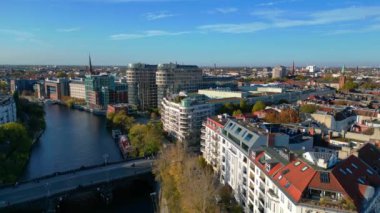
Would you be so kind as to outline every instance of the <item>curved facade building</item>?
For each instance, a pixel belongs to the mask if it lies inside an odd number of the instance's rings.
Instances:
[[[128,89],[128,103],[137,106],[141,110],[146,110],[157,107],[157,94],[156,79],[156,75],[157,65],[150,65],[139,63],[134,64],[129,64],[126,73]]]
[[[195,92],[199,89],[202,84],[203,80],[202,75],[202,70],[198,66],[190,65],[179,65],[170,63],[168,64],[159,64],[157,68],[156,76],[157,94],[157,106],[161,107],[160,106],[162,101],[164,97],[170,96],[170,95],[179,93],[181,91],[191,92]]]

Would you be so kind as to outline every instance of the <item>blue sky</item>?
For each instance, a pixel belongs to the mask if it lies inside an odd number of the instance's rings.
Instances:
[[[115,65],[123,65],[134,62],[157,63],[176,62],[186,64],[248,66],[274,65],[278,64],[289,65],[294,61],[299,65],[315,64],[321,66],[339,65],[357,66],[369,65],[380,66],[380,1],[375,0],[206,0],[0,0],[0,64],[87,64],[87,53],[91,52],[94,64]]]

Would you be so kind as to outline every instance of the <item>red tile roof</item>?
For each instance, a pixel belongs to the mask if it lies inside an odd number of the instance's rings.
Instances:
[[[359,149],[358,153],[358,157],[373,169],[380,173],[380,150],[374,145],[370,143],[366,143],[364,146]]]
[[[305,163],[299,160],[296,160],[291,162],[277,172],[273,179],[276,182],[281,186],[282,190],[286,192],[297,202],[301,200],[303,192],[307,189],[310,182],[316,173],[316,171]],[[296,162],[301,162],[297,167],[295,164]],[[306,171],[302,169],[307,167]]]
[[[346,193],[354,202],[357,208],[360,209],[364,196],[364,195],[360,189],[360,184],[369,186],[380,187],[380,177],[373,172],[373,170],[371,175],[368,171],[370,168],[365,163],[355,156],[351,154],[351,156],[344,160],[334,167],[332,173],[337,179],[340,184],[344,189]]]
[[[345,190],[344,189],[340,184],[336,177],[335,177],[333,173],[329,172],[327,172],[328,174],[329,182],[322,182],[321,179],[321,173],[324,171],[317,171],[309,185],[310,188],[324,190],[328,191],[337,192],[344,194],[345,194]]]

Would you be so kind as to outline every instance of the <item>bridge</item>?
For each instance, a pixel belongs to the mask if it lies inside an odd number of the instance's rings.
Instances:
[[[0,208],[20,204],[27,202],[56,196],[74,190],[99,184],[110,182],[151,172],[153,160],[149,159],[140,159],[138,160],[109,164],[105,166],[100,166],[87,169],[82,169],[78,171],[70,171],[62,173],[56,173],[56,175],[51,177],[33,180],[13,186],[10,186],[0,189]]]

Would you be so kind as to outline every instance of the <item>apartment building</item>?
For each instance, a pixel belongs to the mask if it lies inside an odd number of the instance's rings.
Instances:
[[[83,78],[78,78],[74,79],[70,79],[69,87],[70,91],[70,97],[74,98],[81,99],[85,100],[86,98],[86,94],[84,80]]]
[[[162,99],[173,94],[176,94],[182,91],[189,92],[195,92],[199,89],[202,84],[202,70],[198,66],[190,65],[181,65],[170,63],[168,64],[159,64],[157,68],[156,76],[157,94],[157,106],[161,107],[160,106]]]
[[[12,96],[5,95],[7,96],[0,96],[0,124],[3,124],[11,122],[15,122],[17,119],[16,109],[16,105]]]
[[[129,64],[127,69],[126,74],[128,89],[128,103],[137,106],[141,110],[146,110],[157,107],[157,96],[156,75],[157,65],[152,65],[137,63],[135,64]]]
[[[180,95],[166,98],[163,98],[161,109],[161,118],[163,125],[163,129],[171,136],[175,138],[180,141],[188,143],[189,146],[195,146],[199,145],[200,133],[201,128],[203,120],[210,116],[214,114],[214,104],[209,104],[206,97],[202,95],[192,95],[178,96]]]
[[[301,131],[296,134],[303,137],[296,139],[290,134],[293,129],[287,132],[279,129],[271,132],[269,126],[256,125],[246,121],[241,121],[223,116],[209,118],[204,122],[202,132],[201,151],[205,159],[219,175],[221,184],[228,184],[233,190],[236,199],[244,208],[244,212],[269,212],[284,213],[295,212],[299,213],[322,212],[353,212],[358,211],[369,212],[378,208],[380,203],[379,196],[380,178],[375,169],[379,167],[377,161],[380,156],[379,150],[374,145],[366,145],[366,151],[371,153],[362,157],[353,155],[339,162],[336,153],[318,152],[312,148],[313,140],[305,140],[308,134]],[[289,134],[288,140],[283,134]]]

